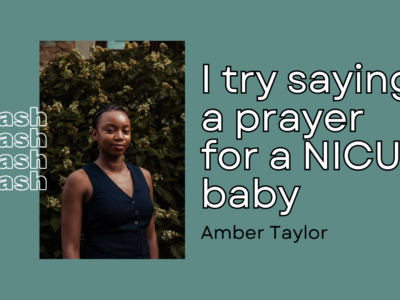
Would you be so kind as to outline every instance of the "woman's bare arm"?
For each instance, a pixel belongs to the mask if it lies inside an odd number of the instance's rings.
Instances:
[[[153,216],[147,229],[147,234],[149,245],[150,255],[151,259],[158,259],[159,257],[159,251],[156,233],[154,218],[154,213]],[[152,200],[153,202],[153,187],[151,174],[146,170],[142,168],[140,168],[146,179],[148,186],[149,186],[150,194]]]
[[[80,259],[80,244],[82,224],[82,218],[83,202],[87,189],[87,176],[84,170],[77,170],[69,175],[63,189],[62,198],[61,221],[61,232],[63,255],[63,259]]]

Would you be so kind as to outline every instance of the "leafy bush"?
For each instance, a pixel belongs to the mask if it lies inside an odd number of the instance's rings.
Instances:
[[[114,103],[122,106],[127,110],[132,126],[132,145],[125,154],[125,161],[147,169],[152,175],[154,187],[154,200],[157,234],[161,258],[184,258],[184,211],[185,133],[185,108],[184,104],[185,78],[184,52],[180,55],[176,55],[164,44],[160,44],[161,52],[149,52],[149,42],[144,42],[140,45],[126,42],[125,49],[117,52],[99,47],[91,48],[90,59],[86,60],[75,48],[66,55],[61,55],[52,61],[45,63],[45,69],[40,74],[40,92],[41,110],[47,114],[47,126],[40,129],[47,135],[47,148],[41,151],[47,158],[47,169],[40,172],[47,178],[47,192],[41,192],[40,201],[40,248],[41,258],[61,258],[60,212],[62,208],[61,193],[66,179],[71,172],[89,163],[92,152],[91,147],[93,142],[90,131],[91,117],[97,108],[107,103]]]

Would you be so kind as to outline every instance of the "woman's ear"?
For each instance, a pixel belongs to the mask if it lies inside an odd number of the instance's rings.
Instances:
[[[92,128],[91,130],[92,132],[92,136],[94,141],[97,141],[97,131],[96,130]]]

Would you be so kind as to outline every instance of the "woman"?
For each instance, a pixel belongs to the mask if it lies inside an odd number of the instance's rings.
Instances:
[[[98,146],[99,156],[95,161],[69,175],[64,187],[62,197],[61,231],[62,237],[63,258],[150,258],[155,259],[159,257],[153,210],[153,188],[151,176],[147,170],[123,162],[123,154],[131,144],[131,134],[130,121],[127,114],[123,108],[117,105],[108,104],[98,109],[94,115],[92,125],[92,135],[95,142]],[[85,233],[85,241],[81,241],[81,232]]]

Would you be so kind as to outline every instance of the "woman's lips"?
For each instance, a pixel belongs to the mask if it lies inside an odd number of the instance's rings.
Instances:
[[[113,145],[111,146],[118,150],[122,150],[126,147],[123,145]]]

